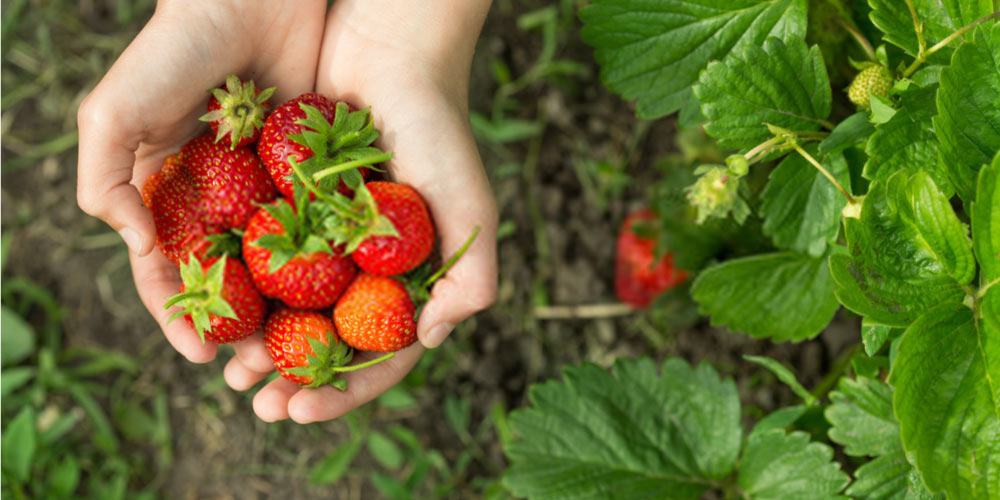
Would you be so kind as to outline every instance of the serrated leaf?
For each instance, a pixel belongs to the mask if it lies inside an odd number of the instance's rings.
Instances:
[[[941,163],[946,167],[953,185],[963,200],[969,201],[973,200],[977,173],[983,164],[989,163],[1000,149],[1000,100],[1000,23],[992,23],[992,27],[983,24],[975,30],[974,42],[963,44],[955,53],[951,64],[942,70],[940,88],[937,94],[937,108],[940,112],[932,121],[941,143],[939,154]]]
[[[918,240],[919,236],[913,228],[901,219],[897,205],[898,194],[905,191],[908,183],[904,172],[890,178],[888,187],[880,183],[873,183],[864,200],[860,219],[845,218],[845,230],[849,255],[835,255],[830,258],[830,270],[835,281],[837,297],[844,306],[876,323],[896,327],[905,327],[930,307],[945,302],[960,300],[964,292],[929,251]]]
[[[959,220],[946,196],[940,192],[927,172],[918,172],[909,178],[904,188],[896,191],[896,203],[902,221],[913,230],[916,242],[931,254],[947,274],[960,284],[968,284],[975,277],[976,265],[972,250],[972,243],[967,226]]]
[[[847,200],[828,179],[799,154],[789,154],[772,173],[762,196],[760,212],[764,220],[762,228],[764,234],[770,236],[777,247],[808,254],[814,257],[824,255],[828,244],[834,243],[840,231],[841,212]],[[846,160],[841,153],[825,157],[822,163],[842,186],[850,187],[850,174]],[[815,153],[815,148],[809,148],[810,153]]]
[[[945,500],[944,494],[932,495],[923,485],[919,473],[906,459],[902,452],[878,457],[860,466],[855,472],[855,479],[845,492],[852,498],[860,500]]]
[[[798,341],[815,336],[828,324],[839,306],[833,292],[833,283],[825,259],[784,252],[733,259],[704,270],[696,280],[692,288],[692,296],[700,304],[700,313],[709,315],[713,325],[724,325],[733,330],[743,332],[755,337],[769,337],[776,341]]]
[[[808,434],[799,431],[788,433],[777,429],[756,434],[749,438],[741,462],[739,474],[739,485],[746,497],[752,500],[779,499],[803,499],[820,500],[845,498],[837,494],[850,482],[848,476],[840,470],[839,464],[833,460],[833,449],[823,443],[810,442]]]
[[[1000,380],[1000,332],[987,321],[975,322],[972,310],[960,303],[947,303],[930,309],[904,332],[889,379],[894,388],[893,406],[900,425],[903,446],[914,459],[928,489],[933,492],[945,491],[950,498],[974,500],[997,498],[1000,493],[1000,386],[996,381]]]
[[[831,440],[843,446],[846,454],[853,456],[880,456],[894,454],[902,454],[902,444],[899,437],[899,429],[893,413],[892,402],[892,389],[881,381],[865,377],[860,377],[856,379],[842,378],[838,385],[838,390],[830,393],[831,404],[823,413],[832,426],[828,433]]]
[[[729,148],[750,148],[772,137],[766,123],[798,132],[816,130],[829,115],[831,103],[831,88],[822,57],[816,45],[810,49],[802,38],[793,36],[783,41],[778,38],[767,38],[762,47],[755,45],[745,47],[722,61],[710,63],[700,77],[694,88],[694,94],[701,103],[702,113],[710,120],[705,126],[706,133],[718,139],[719,146]]]
[[[584,41],[595,48],[595,58],[601,68],[601,79],[608,87],[628,100],[637,100],[637,113],[644,118],[655,118],[672,113],[683,107],[692,107],[691,86],[709,61],[723,59],[732,52],[738,52],[745,47],[762,45],[767,37],[804,36],[806,27],[806,2],[802,0],[739,0],[725,3],[690,0],[651,3],[643,0],[598,0],[579,11],[584,26],[581,33]]]
[[[565,368],[563,382],[552,381],[532,386],[529,392],[531,407],[514,411],[510,419],[511,429],[520,437],[504,448],[511,465],[504,476],[503,484],[516,495],[537,500],[572,499],[696,499],[714,482],[721,481],[732,472],[739,452],[741,437],[739,400],[733,380],[723,379],[706,363],[694,368],[677,358],[666,360],[661,369],[650,359],[618,360],[610,372],[590,364]]]
[[[975,200],[971,205],[971,221],[974,251],[980,266],[980,281],[984,286],[1000,279],[1000,152],[998,152],[990,165],[981,169],[979,173]]]
[[[889,121],[878,126],[866,145],[865,150],[868,157],[863,173],[864,177],[870,180],[884,182],[895,173],[901,170],[912,172],[919,170],[925,171],[931,174],[936,184],[949,196],[953,190],[946,171],[939,169],[937,156],[939,143],[931,122],[932,117],[938,112],[935,103],[936,87],[915,89],[905,93],[900,97],[901,107]]]
[[[956,30],[992,12],[991,0],[912,0],[920,22],[924,24],[924,35],[928,48],[952,34]],[[918,41],[914,26],[913,17],[906,2],[895,0],[869,0],[872,10],[870,14],[871,21],[884,33],[883,39],[903,49],[912,57],[918,55]],[[952,51],[949,47],[930,56],[930,62],[946,63]]]
[[[874,133],[875,128],[864,112],[858,112],[841,121],[828,136],[819,143],[818,148],[819,152],[825,155],[839,152],[845,149],[866,141]]]

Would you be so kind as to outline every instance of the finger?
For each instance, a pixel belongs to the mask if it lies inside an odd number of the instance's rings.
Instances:
[[[261,389],[254,398],[253,403],[253,407],[255,412],[260,419],[266,422],[273,422],[289,418],[289,400],[300,391],[300,387],[294,383],[281,377],[277,377]]]
[[[236,356],[247,369],[266,374],[274,370],[274,365],[271,357],[264,343],[263,337],[263,333],[258,332],[239,342],[233,344]]]
[[[168,341],[178,352],[194,363],[205,363],[214,359],[218,346],[212,342],[203,342],[193,328],[181,317],[169,322],[170,316],[178,309],[174,307],[169,310],[163,308],[169,298],[180,291],[181,281],[177,267],[157,250],[145,256],[140,256],[130,252],[131,265],[137,291],[142,301],[163,331]]]
[[[342,374],[347,381],[347,390],[343,391],[327,386],[314,389],[304,389],[293,395],[288,403],[288,414],[296,423],[306,423],[336,419],[375,398],[402,380],[417,362],[425,350],[420,344],[415,344],[396,353],[392,359],[354,372],[349,372]],[[355,363],[360,363],[382,355],[381,353],[366,353],[358,353]]]
[[[243,364],[237,356],[233,356],[227,363],[224,369],[223,376],[228,386],[237,391],[245,391],[249,389],[261,380],[267,377],[268,373],[256,371],[248,368]]]
[[[296,9],[277,9],[274,13],[277,18],[267,20],[272,26],[285,27],[291,26],[293,29],[279,33],[265,33],[264,37],[270,43],[261,44],[255,58],[253,77],[260,88],[276,86],[275,94],[271,101],[272,108],[303,93],[310,92],[315,88],[316,71],[323,31],[326,2],[312,0],[308,2],[297,2]],[[302,19],[312,21],[303,23]]]

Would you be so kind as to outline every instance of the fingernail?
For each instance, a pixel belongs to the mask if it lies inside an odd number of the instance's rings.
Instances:
[[[444,341],[454,328],[452,324],[445,322],[446,323],[441,323],[435,326],[428,332],[425,344],[426,347],[432,348],[437,347]]]
[[[126,227],[118,232],[132,253],[138,253],[141,248],[141,238],[133,229]]]

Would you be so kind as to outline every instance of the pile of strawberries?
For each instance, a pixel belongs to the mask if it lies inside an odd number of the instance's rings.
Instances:
[[[375,361],[380,361],[416,341],[416,315],[432,284],[446,269],[432,273],[428,259],[434,247],[435,230],[424,200],[410,185],[366,179],[392,155],[372,146],[378,135],[369,109],[359,110],[316,93],[303,94],[271,110],[268,102],[275,89],[261,90],[231,74],[223,86],[212,90],[207,113],[201,119],[208,122],[213,132],[190,140],[142,188],[143,201],[153,214],[160,251],[179,266],[183,287],[164,307],[180,306],[173,318],[183,317],[204,340],[222,343],[239,341],[263,328],[266,346],[281,376],[307,387],[328,384],[344,389],[345,383],[337,374],[373,364],[349,365],[354,349],[391,353]]]

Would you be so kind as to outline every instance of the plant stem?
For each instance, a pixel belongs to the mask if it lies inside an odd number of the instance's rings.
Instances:
[[[610,303],[558,306],[541,306],[535,307],[534,312],[535,318],[543,320],[582,319],[605,318],[629,315],[633,313],[637,310],[627,304],[614,302]]]
[[[752,163],[758,161],[753,158],[759,155],[762,157],[769,153],[775,147],[784,141],[784,138],[776,136],[762,143],[745,153],[744,157],[747,161]]]
[[[393,153],[382,153],[384,154],[374,155],[342,163],[320,170],[313,175],[313,180],[317,182],[326,177],[344,172],[356,168],[371,165],[388,161],[393,157]]]
[[[360,364],[338,367],[334,367],[332,370],[337,373],[349,372],[359,370],[385,361],[394,357],[395,352],[391,352],[380,357]]]
[[[877,61],[877,55],[872,45],[862,33],[855,27],[850,24],[841,17],[837,16],[835,20],[839,23],[846,29],[855,41],[859,43],[869,59],[872,61]]]
[[[818,170],[844,195],[848,202],[848,203],[852,205],[856,203],[854,199],[837,180],[837,179],[832,176],[826,168],[795,142],[790,145],[802,156]]]
[[[904,70],[902,76],[907,77],[914,73],[919,66],[930,56],[948,45],[953,41],[978,25],[995,18],[1000,17],[1000,11],[996,11],[973,22],[957,30],[928,49],[922,33],[922,28],[917,30],[919,52],[912,64]],[[912,15],[914,16],[915,26],[917,26],[916,12],[912,9],[911,0],[907,0],[907,4],[910,5]]]
[[[999,283],[1000,283],[1000,277],[998,277],[981,288],[979,290],[975,295],[976,298],[979,299],[983,298],[989,290],[991,288]]]
[[[480,227],[476,226],[470,236],[456,253],[451,256],[445,264],[422,284],[422,288],[427,288],[448,271],[467,250],[478,235],[480,231]]]
[[[830,371],[819,383],[811,393],[817,400],[822,400],[836,385],[839,380],[850,365],[850,361],[862,344],[856,343],[844,351],[834,362],[833,366]]]
[[[293,171],[300,181],[308,191],[312,193],[320,200],[326,203],[339,215],[357,221],[363,221],[363,216],[354,213],[349,204],[346,204],[342,201],[319,190],[305,174],[299,166],[294,158],[289,158],[289,164]]]

